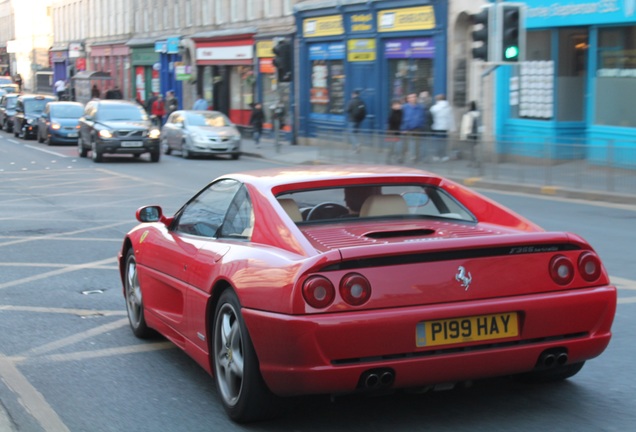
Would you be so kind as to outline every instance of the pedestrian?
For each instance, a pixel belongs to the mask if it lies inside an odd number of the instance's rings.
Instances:
[[[406,160],[408,153],[411,152],[410,159],[416,162],[420,160],[420,148],[422,144],[425,125],[426,116],[424,107],[417,102],[417,93],[411,93],[407,95],[407,101],[402,107],[403,114],[402,119],[401,129],[403,137],[402,153],[400,161]]]
[[[260,102],[256,102],[253,107],[249,122],[252,127],[253,138],[255,145],[259,145],[262,133],[263,125],[265,118],[264,112],[262,108],[262,104]]]
[[[438,94],[436,97],[436,102],[430,109],[432,120],[432,133],[434,138],[435,138],[437,150],[433,160],[440,160],[445,161],[449,159],[446,153],[446,146],[448,133],[454,131],[454,122],[452,109],[444,94]]]
[[[93,84],[91,91],[91,98],[95,99],[99,99],[100,97],[100,91],[98,88],[96,84]]]
[[[403,117],[403,113],[401,101],[399,99],[395,99],[392,103],[390,113],[388,118],[387,135],[386,140],[389,146],[389,150],[387,158],[387,163],[391,162],[393,156],[400,154],[401,148],[400,136],[401,134],[401,128]]]
[[[166,113],[165,104],[161,95],[162,94],[158,94],[155,100],[152,105],[151,112],[153,123],[158,126],[161,126],[163,123],[163,118]]]
[[[148,99],[145,106],[146,112],[149,114],[147,115],[152,115],[152,107],[154,103],[157,100],[158,94],[159,93],[153,92]]]
[[[208,103],[206,99],[204,99],[203,95],[199,94],[197,98],[197,99],[193,105],[193,110],[207,110],[208,108]]]
[[[174,90],[169,90],[166,94],[165,107],[166,105],[166,114],[169,115],[173,112],[179,109],[179,103],[177,98],[176,98]]]
[[[22,92],[23,79],[19,73],[17,73],[14,78],[14,82],[18,85],[19,92]]]
[[[65,95],[67,87],[67,83],[62,79],[60,79],[55,82],[54,86],[56,94],[58,98],[58,100],[63,100],[64,95]]]
[[[480,113],[479,112],[475,101],[471,101],[469,105],[469,109],[462,117],[460,129],[460,140],[469,142],[471,158],[469,166],[479,166],[479,161],[477,155],[478,135],[478,126]]]
[[[366,106],[364,102],[360,97],[360,90],[356,90],[352,92],[352,97],[347,106],[346,110],[348,123],[347,128],[349,139],[356,153],[360,153],[360,147],[357,135],[359,131],[360,125],[366,116]]]

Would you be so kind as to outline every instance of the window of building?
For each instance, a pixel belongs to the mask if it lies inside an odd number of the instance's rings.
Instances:
[[[206,1],[202,1],[201,4],[202,23],[203,25],[207,25],[212,24],[213,20],[212,19],[212,14],[210,6],[210,2]]]
[[[595,124],[628,127],[636,127],[636,118],[633,114],[632,104],[636,97],[636,26],[619,27],[603,28],[598,30],[597,68],[596,75]]]
[[[221,24],[225,22],[226,21],[225,17],[226,9],[224,3],[220,0],[216,0],[215,3],[215,16],[216,22],[217,24]]]
[[[176,30],[180,28],[180,16],[181,6],[179,1],[175,0],[173,8],[173,26]]]
[[[554,62],[552,58],[551,42],[552,32],[549,30],[527,31],[526,48],[526,61],[514,67],[514,73],[510,83],[511,118],[517,117],[542,120],[552,119],[554,115],[554,93],[553,88],[555,76],[554,69]]]
[[[588,43],[588,28],[563,28],[558,31],[558,63],[555,87],[557,109],[556,116],[558,121],[583,121],[585,113],[584,107],[585,103]]]
[[[190,28],[193,24],[192,19],[192,1],[190,0],[186,0],[185,3],[185,13],[184,11],[185,19],[185,25]]]
[[[310,94],[311,112],[318,114],[330,114],[343,115],[345,107],[345,77],[344,64],[343,60],[313,60],[311,66],[311,83]]]

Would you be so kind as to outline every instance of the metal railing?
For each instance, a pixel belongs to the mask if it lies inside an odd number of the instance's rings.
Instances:
[[[387,164],[417,167],[435,172],[441,175],[468,178],[474,177],[517,184],[636,195],[636,141],[618,140],[592,140],[569,138],[559,138],[558,142],[551,139],[527,137],[523,139],[500,138],[495,141],[461,141],[457,136],[452,134],[445,138],[429,133],[407,136],[403,135],[397,136],[374,130],[360,130],[357,136],[361,151],[355,153],[347,131],[336,128],[321,128],[314,133],[313,144],[318,146],[320,158],[334,163],[351,162],[366,164]]]

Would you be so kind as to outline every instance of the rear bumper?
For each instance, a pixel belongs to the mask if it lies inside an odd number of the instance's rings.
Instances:
[[[609,344],[616,305],[616,289],[608,287],[462,303],[306,316],[291,316],[246,309],[242,311],[258,356],[263,377],[272,391],[283,396],[326,393],[347,393],[356,391],[362,375],[371,369],[388,368],[394,372],[393,388],[406,388],[527,372],[533,370],[541,353],[548,348],[566,348],[569,358],[568,363],[577,363],[599,356]],[[477,342],[440,347],[416,348],[416,323],[421,321],[509,312],[519,313],[519,336],[488,343]]]

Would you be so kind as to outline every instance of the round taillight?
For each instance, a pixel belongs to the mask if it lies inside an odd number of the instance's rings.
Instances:
[[[553,280],[557,283],[561,285],[565,285],[569,284],[572,280],[574,276],[574,265],[570,259],[562,255],[558,255],[553,257],[550,263],[550,274]]]
[[[581,275],[586,281],[591,282],[595,281],[600,277],[601,273],[602,266],[599,258],[593,253],[589,251],[582,254],[581,255],[578,260],[578,268]]]
[[[362,275],[355,273],[344,275],[340,283],[339,291],[342,298],[348,304],[355,306],[359,306],[365,303],[370,298],[371,292],[371,287],[369,281]]]
[[[335,297],[335,289],[332,283],[327,278],[320,276],[316,276],[309,278],[304,282],[302,290],[305,301],[313,308],[320,309],[327,307],[332,303]]]

